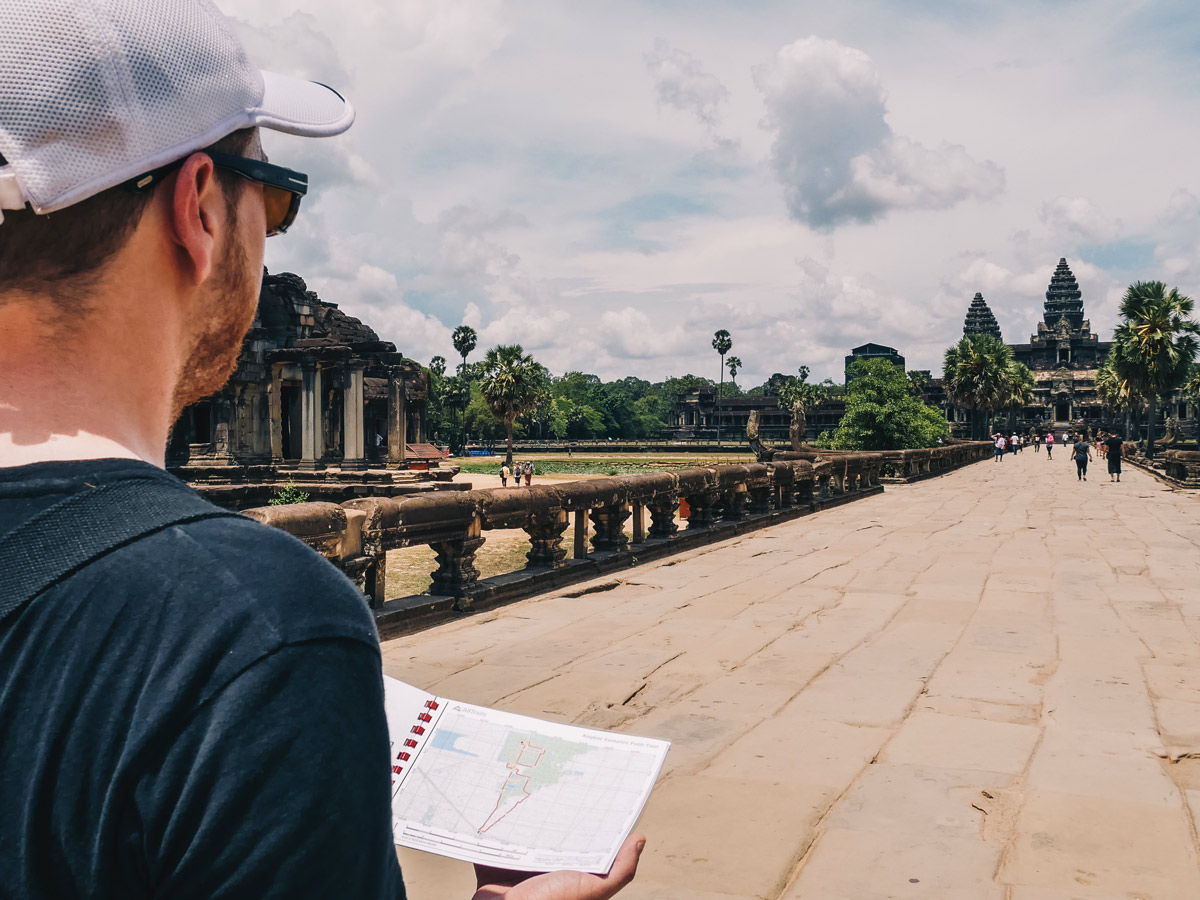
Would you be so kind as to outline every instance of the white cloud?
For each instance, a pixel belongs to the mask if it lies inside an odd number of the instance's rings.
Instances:
[[[886,94],[874,64],[864,52],[813,35],[783,47],[772,64],[755,67],[754,79],[765,99],[767,114],[764,124],[775,135],[771,158],[777,176],[783,184],[787,206],[793,217],[817,229],[830,229],[846,223],[870,223],[897,209],[946,209],[968,199],[989,199],[1002,192],[1005,182],[1003,170],[992,162],[977,163],[962,147],[943,143],[934,150],[894,133],[887,121]]]
[[[1092,201],[1083,197],[1059,197],[1052,201],[1043,203],[1039,211],[1039,219],[1052,230],[1055,236],[1072,239],[1077,243],[1104,243],[1116,240],[1121,234],[1121,223],[1108,218]]]
[[[655,81],[655,88],[659,104],[693,114],[702,124],[712,128],[719,124],[720,105],[729,99],[729,91],[717,77],[705,71],[700,60],[660,38],[655,41],[654,49],[644,57],[648,69]]]

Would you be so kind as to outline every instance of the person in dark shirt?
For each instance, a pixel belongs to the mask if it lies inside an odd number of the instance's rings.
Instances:
[[[1077,480],[1086,481],[1088,464],[1092,457],[1091,447],[1083,434],[1079,434],[1076,441],[1073,445],[1073,457],[1077,466]]]
[[[343,574],[291,536],[230,515],[162,527],[73,569],[66,561],[87,523],[55,545],[39,527],[50,509],[114,488],[148,508],[162,489],[187,493],[162,467],[169,430],[183,408],[223,387],[257,308],[265,237],[284,232],[296,216],[308,179],[265,161],[258,126],[312,136],[339,134],[354,120],[349,104],[328,88],[257,71],[211,0],[116,4],[82,0],[6,0],[0,51],[0,396],[0,544],[5,550],[0,599],[0,896],[1,900],[284,898],[405,898],[391,833],[389,751],[378,638],[364,596]],[[645,839],[633,834],[606,877],[564,872],[538,876],[478,869],[479,899],[606,900],[632,879]],[[64,560],[55,580],[24,598],[13,586],[16,559],[53,563]]]
[[[1124,441],[1121,435],[1115,433],[1109,435],[1104,442],[1106,453],[1108,473],[1112,482],[1120,482]]]

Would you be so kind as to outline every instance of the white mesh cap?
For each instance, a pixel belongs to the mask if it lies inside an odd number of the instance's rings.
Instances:
[[[250,63],[238,38],[211,0],[0,0],[0,152],[9,164],[0,168],[0,209],[18,209],[28,203],[37,214],[57,211],[204,147],[237,130],[257,126],[307,136],[331,136],[345,131],[353,123],[354,110],[339,94],[325,86],[259,70]]]

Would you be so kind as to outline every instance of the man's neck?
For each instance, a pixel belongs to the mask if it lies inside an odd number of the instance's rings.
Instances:
[[[112,315],[94,314],[56,344],[49,338],[44,319],[31,314],[38,304],[33,300],[0,304],[0,332],[6,335],[0,354],[0,469],[39,462],[107,458],[139,459],[162,468],[172,412],[172,394],[176,377],[170,354],[178,351],[150,315],[140,320],[118,304],[110,310]]]

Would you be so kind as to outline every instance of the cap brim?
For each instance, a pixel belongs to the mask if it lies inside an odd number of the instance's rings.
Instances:
[[[353,124],[355,117],[353,106],[332,89],[324,85],[270,72],[262,71],[265,88],[263,99],[259,107],[250,111],[254,125],[300,136],[319,137],[341,134]]]

